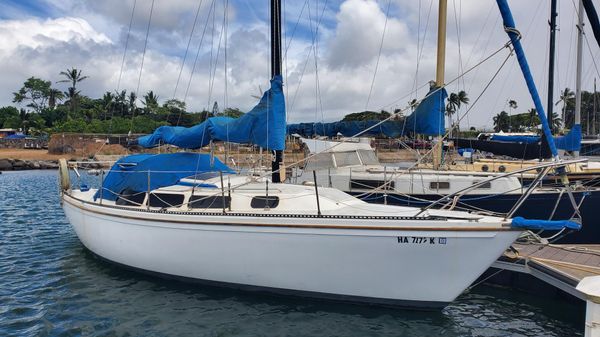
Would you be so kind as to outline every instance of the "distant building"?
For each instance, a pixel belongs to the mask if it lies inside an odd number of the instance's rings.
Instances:
[[[3,138],[13,135],[14,135],[18,132],[17,131],[16,129],[4,128],[5,129],[0,129],[0,139]]]

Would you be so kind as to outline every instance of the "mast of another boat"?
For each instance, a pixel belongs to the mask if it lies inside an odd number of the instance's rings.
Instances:
[[[549,54],[549,68],[548,75],[549,73],[548,90],[547,113],[547,119],[552,122],[553,119],[553,104],[554,81],[555,59],[555,55],[556,23],[556,19],[558,15],[557,10],[557,0],[551,0],[550,27],[550,31]]]
[[[281,48],[281,0],[271,0],[271,78],[282,75]],[[272,182],[277,183],[281,182],[281,177],[282,173],[281,166],[283,162],[283,150],[274,150],[274,159],[272,162]]]
[[[574,122],[573,126],[581,124],[581,83],[582,65],[582,61],[583,31],[583,24],[584,26],[583,18],[584,12],[583,1],[579,0],[578,17],[578,23],[577,50],[576,73],[576,86],[575,109],[575,115]],[[574,156],[577,157],[579,156],[579,151],[574,151]]]
[[[440,88],[444,85],[445,77],[445,56],[446,42],[447,0],[439,0],[438,28],[437,51],[436,81],[436,87]],[[442,160],[443,138],[441,135],[437,137],[437,141],[434,147],[432,155],[433,155],[433,166],[434,170],[438,170],[440,168]],[[442,109],[444,109],[444,105],[442,105]]]

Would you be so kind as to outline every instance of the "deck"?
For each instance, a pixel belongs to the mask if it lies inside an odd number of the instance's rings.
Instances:
[[[583,278],[590,276],[596,276],[600,275],[600,244],[588,245],[550,245],[528,244],[514,244],[515,251],[507,251],[492,267],[504,270],[526,273],[531,275],[564,291],[585,301],[586,296],[575,288]]]

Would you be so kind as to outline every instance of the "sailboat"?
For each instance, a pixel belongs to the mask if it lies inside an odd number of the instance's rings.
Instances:
[[[83,245],[99,257],[125,267],[166,277],[243,289],[351,301],[426,308],[440,308],[452,301],[493,263],[496,259],[528,226],[579,227],[577,223],[536,221],[519,218],[510,219],[463,212],[368,204],[336,189],[279,183],[276,177],[236,175],[215,158],[205,154],[178,153],[157,155],[134,155],[120,159],[102,180],[100,189],[70,186],[67,162],[61,161],[61,199],[64,212]],[[254,109],[238,120],[211,119],[193,128],[162,127],[153,134],[139,139],[139,144],[146,146],[167,143],[186,148],[198,148],[213,140],[225,140],[256,144],[272,151],[282,151],[285,144],[285,107],[283,98],[280,55],[280,0],[271,0],[271,35],[272,73],[271,86]],[[278,167],[279,154],[272,167]]]
[[[302,170],[297,170],[291,178],[293,182],[309,184],[312,180],[311,171],[316,171],[322,185],[337,188],[369,202],[420,207],[432,204],[443,198],[450,198],[438,206],[450,205],[454,208],[487,211],[496,214],[512,214],[525,217],[552,219],[569,219],[579,215],[584,226],[581,231],[560,237],[561,243],[596,243],[600,237],[600,227],[592,225],[599,214],[596,206],[600,201],[600,190],[589,186],[577,188],[568,195],[562,187],[561,174],[551,174],[544,177],[544,187],[534,188],[525,202],[519,201],[528,190],[528,186],[538,179],[538,174],[545,164],[538,162],[514,162],[482,160],[469,164],[453,164],[441,170],[439,164],[423,165],[408,170],[381,165],[371,147],[366,144],[341,143],[312,139],[303,139],[311,154]],[[406,123],[392,121],[381,123],[376,121],[319,123],[304,123],[288,126],[288,133],[308,137],[316,135],[333,137],[337,135],[350,136],[359,134],[361,130],[368,130],[360,136],[376,136],[382,134],[391,137],[401,135],[405,124],[409,125],[419,133],[434,136],[443,135],[443,112],[445,96],[439,90],[436,96],[428,94],[407,119]],[[565,166],[569,179],[580,181],[590,177],[587,161],[575,161]],[[545,157],[551,158],[555,156],[546,137],[535,137],[528,149],[536,156],[542,151]],[[577,145],[581,136],[580,129],[575,128],[569,136],[551,138],[560,148]],[[512,141],[515,136],[499,136],[503,141],[484,142],[502,144],[503,152],[518,151],[525,153],[522,143]],[[438,48],[438,78],[443,55],[443,46]],[[531,94],[535,102],[537,94]],[[439,28],[446,27],[441,21]],[[506,175],[515,171],[519,174]],[[535,89],[532,81],[529,85]]]

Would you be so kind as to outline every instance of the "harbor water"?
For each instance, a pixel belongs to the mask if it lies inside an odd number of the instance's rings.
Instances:
[[[544,298],[506,288],[480,285],[462,295],[453,303],[441,311],[427,312],[353,305],[248,293],[234,290],[186,284],[156,278],[125,270],[97,259],[84,249],[65,218],[59,204],[57,171],[25,171],[0,173],[0,336],[583,336],[585,304],[553,297]]]

